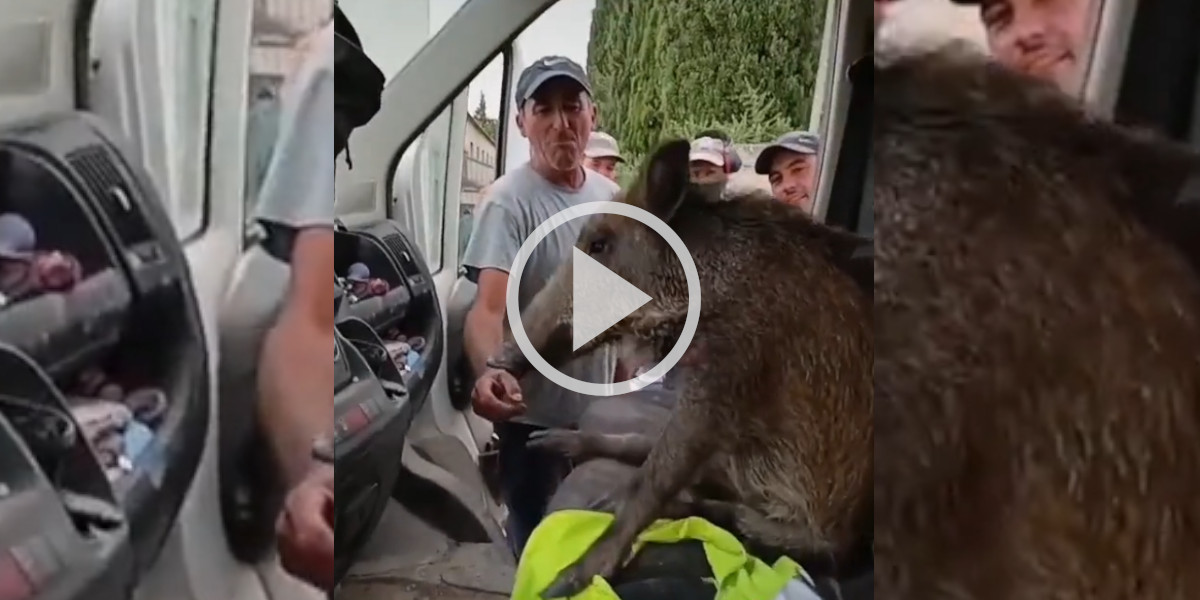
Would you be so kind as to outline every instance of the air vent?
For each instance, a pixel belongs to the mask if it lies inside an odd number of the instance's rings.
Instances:
[[[79,176],[96,205],[101,207],[108,222],[115,230],[123,246],[127,248],[152,239],[151,233],[143,215],[134,201],[132,194],[112,155],[104,146],[92,145],[70,152],[66,157],[68,163]]]
[[[408,249],[407,245],[401,236],[397,234],[389,234],[383,237],[383,241],[390,251],[404,263],[404,267],[408,269],[412,267],[413,260]]]
[[[74,151],[67,155],[68,162],[78,173],[83,180],[89,191],[95,198],[105,198],[109,196],[113,188],[121,189],[123,185],[122,177],[113,164],[106,150],[101,146],[93,145]],[[122,206],[123,210],[128,211],[132,210],[132,206]]]

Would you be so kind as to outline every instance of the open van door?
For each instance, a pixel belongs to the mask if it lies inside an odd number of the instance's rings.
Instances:
[[[213,384],[194,261],[183,249],[176,220],[167,212],[174,194],[192,193],[153,179],[143,159],[149,137],[130,143],[124,122],[97,116],[84,93],[112,64],[90,64],[86,42],[93,17],[91,2],[0,2],[0,217],[4,249],[0,273],[0,445],[4,446],[0,475],[5,493],[0,494],[0,534],[32,595],[60,598],[130,598],[146,574],[154,569],[176,526],[200,468],[210,429]],[[211,36],[215,23],[215,3],[200,3],[213,11],[198,17]]]
[[[441,126],[412,145],[403,155],[388,132],[396,112],[384,108],[351,136],[347,154],[339,159],[335,275],[341,293],[337,315],[339,370],[345,377],[335,390],[335,417],[338,438],[335,442],[338,508],[336,575],[339,581],[375,532],[393,496],[425,505],[441,504],[433,497],[439,489],[458,507],[479,505],[483,492],[468,487],[434,464],[437,449],[414,449],[415,437],[410,432],[418,415],[428,413],[435,388],[442,385],[446,334],[440,282],[445,277],[443,242],[453,242],[453,233],[442,237],[447,203],[417,201],[445,195],[455,153],[450,150],[454,131],[449,114],[440,117]],[[403,29],[399,34],[406,39],[428,38],[431,3],[413,2],[389,11]],[[343,49],[359,63],[370,60],[370,36],[355,30],[362,14],[355,11],[354,3],[343,3],[338,10],[345,11]],[[474,538],[490,538],[468,507],[459,511],[438,509],[439,518],[447,527],[473,529]],[[339,87],[346,75],[339,66]],[[361,75],[375,68],[354,70]]]
[[[512,38],[551,4],[552,0],[468,0],[451,16],[434,36],[387,82],[377,116],[350,136],[348,157],[337,164],[337,213],[347,230],[338,233],[337,260],[338,276],[345,277],[356,262],[387,282],[387,293],[346,303],[339,313],[339,332],[364,355],[380,345],[413,350],[412,339],[419,338],[421,347],[411,382],[400,383],[416,413],[403,446],[401,475],[393,488],[385,490],[396,501],[391,508],[418,514],[455,541],[490,544],[501,540],[498,506],[488,491],[478,467],[480,447],[490,436],[490,428],[478,435],[468,422],[477,419],[463,403],[451,401],[450,355],[458,356],[461,333],[448,333],[446,311],[459,276],[459,185],[464,167],[462,141],[468,113],[467,84]],[[388,38],[410,38],[429,39],[433,12],[447,10],[430,2],[413,2],[386,10]],[[385,15],[372,13],[373,3],[345,1],[338,4],[357,28],[367,53],[384,38],[369,25]]]
[[[245,94],[253,4],[207,0],[167,4],[151,0],[35,1],[0,1],[0,171],[0,245],[7,244],[0,266],[0,532],[6,550],[3,586],[24,586],[23,597],[162,600],[248,600],[320,597],[318,593],[283,574],[275,562],[239,563],[221,525],[218,489],[218,317],[231,272],[243,248]]]

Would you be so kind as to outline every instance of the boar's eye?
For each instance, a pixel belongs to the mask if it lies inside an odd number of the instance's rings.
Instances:
[[[608,248],[608,240],[604,238],[598,238],[591,241],[588,246],[588,255],[596,255],[604,253]]]

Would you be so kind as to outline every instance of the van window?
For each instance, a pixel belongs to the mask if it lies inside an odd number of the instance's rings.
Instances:
[[[244,188],[245,243],[252,243],[257,231],[254,215],[260,189],[273,156],[280,125],[280,95],[290,74],[300,66],[306,46],[306,38],[328,22],[332,11],[331,3],[327,0],[268,0],[255,3],[254,27],[252,31],[248,71],[246,141]]]
[[[200,233],[206,220],[207,204],[205,173],[195,166],[205,164],[207,151],[213,45],[217,0],[199,0],[194,2],[174,2],[165,4],[166,17],[163,21],[166,28],[160,40],[160,55],[165,57],[174,82],[164,100],[167,143],[167,174],[163,180],[168,188],[163,195],[168,213],[180,238],[186,240]]]

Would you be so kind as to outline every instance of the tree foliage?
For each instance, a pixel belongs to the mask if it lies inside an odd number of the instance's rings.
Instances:
[[[479,98],[475,111],[472,115],[487,135],[493,140],[497,139],[498,124],[496,119],[488,117],[485,97],[480,91]]]
[[[599,111],[598,128],[615,136],[630,156],[640,156],[666,137],[689,137],[706,128],[717,127],[727,130],[736,142],[762,142],[791,129],[802,129],[809,119],[821,47],[825,3],[818,0],[654,0],[597,0],[593,15],[588,66]]]

